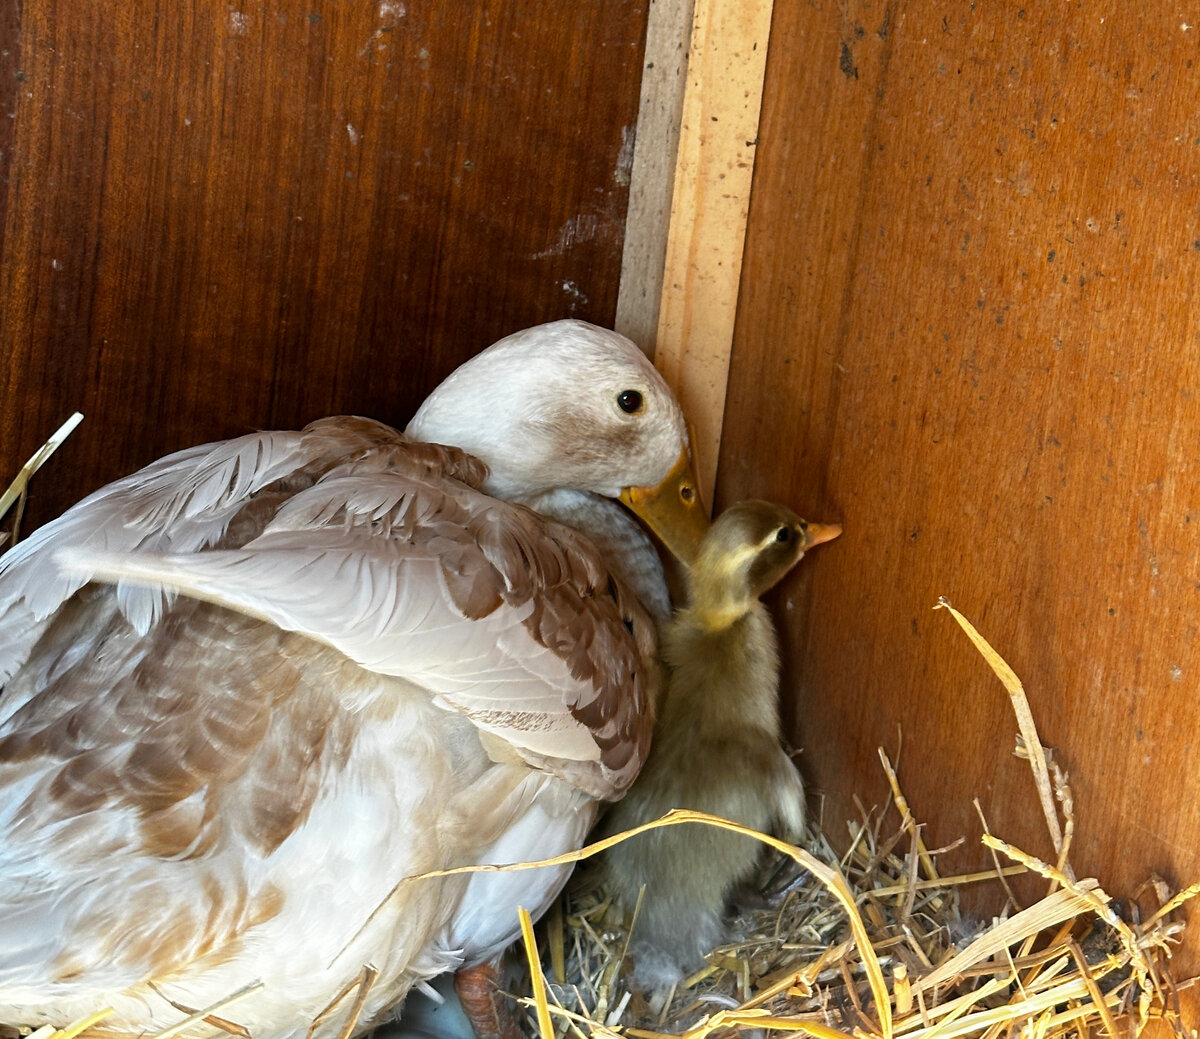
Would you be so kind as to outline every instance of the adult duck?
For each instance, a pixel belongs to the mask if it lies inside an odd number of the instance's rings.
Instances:
[[[98,1029],[111,1036],[154,1033],[196,1014],[185,1035],[247,1034],[256,1039],[362,1032],[432,976],[490,962],[516,933],[516,906],[540,912],[562,886],[565,869],[407,880],[435,869],[546,857],[580,846],[601,800],[618,798],[636,775],[648,745],[655,681],[653,621],[629,586],[653,598],[660,583],[644,541],[610,499],[625,498],[678,554],[690,555],[705,524],[690,474],[684,419],[669,389],[633,344],[611,332],[571,320],[532,328],[497,343],[453,373],[426,401],[404,435],[367,419],[341,418],[184,450],[96,492],[0,559],[0,1023],[61,1025],[109,1009]],[[547,515],[558,512],[589,530],[597,542]]]

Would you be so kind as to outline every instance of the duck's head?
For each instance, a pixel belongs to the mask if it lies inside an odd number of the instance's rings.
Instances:
[[[497,497],[520,501],[560,487],[622,499],[657,534],[671,552],[686,562],[693,558],[708,524],[692,470],[686,423],[673,393],[639,349],[619,333],[576,320],[562,320],[529,328],[502,339],[459,367],[427,397],[405,431],[415,439],[460,447],[484,461],[491,471],[484,488]]]
[[[692,612],[703,618],[709,627],[723,627],[749,611],[757,599],[774,585],[798,563],[808,549],[837,537],[842,531],[841,525],[808,523],[786,507],[759,500],[747,500],[731,506],[716,519],[704,539],[689,573]]]

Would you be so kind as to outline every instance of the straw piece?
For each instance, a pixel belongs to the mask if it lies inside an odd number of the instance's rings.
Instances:
[[[6,514],[14,502],[24,494],[32,477],[82,421],[83,415],[76,411],[59,428],[34,454],[24,465],[8,487],[0,497],[0,519]]]
[[[901,1017],[905,1016],[911,1011],[913,1003],[912,989],[908,976],[907,967],[902,963],[898,963],[893,966],[893,992],[896,1014]]]
[[[563,985],[566,979],[563,910],[561,900],[556,900],[546,914],[551,962],[551,974],[556,984]]]
[[[522,939],[531,973],[533,994],[541,1039],[554,1039],[554,1031],[546,994],[547,988],[541,965],[529,912],[522,905],[518,910]]]
[[[937,870],[920,834],[906,799],[900,787],[897,775],[884,749],[879,746],[878,753],[882,764],[897,808],[900,813],[904,829],[909,832],[914,847],[917,851],[927,879],[936,881],[938,877]]]
[[[358,981],[358,986],[355,999],[347,1018],[338,1033],[337,1039],[350,1039],[357,1026],[370,990],[378,974],[378,970],[374,966],[365,965]]]
[[[263,988],[263,982],[256,980],[206,1008],[202,1009],[178,1022],[174,1025],[155,1034],[151,1039],[168,1039],[184,1031],[193,1025],[204,1021],[211,1016],[231,1005],[253,992]]]
[[[996,870],[984,871],[926,880],[918,880],[910,886],[918,891],[935,890],[994,881],[1001,877],[1008,877],[1022,875],[1028,872],[1027,867],[1017,864],[997,868]],[[910,885],[906,882],[873,889],[871,895],[877,898],[886,898],[906,893]],[[1200,885],[1197,885],[1198,893],[1200,893]]]
[[[1150,917],[1145,926],[1152,926],[1180,907],[1186,902],[1200,894],[1200,882],[1191,885],[1171,898],[1165,903]]]
[[[1106,1031],[1110,1037],[1117,1037],[1119,1033],[1114,1019],[1104,997],[1097,984],[1090,967],[1078,943],[1072,941],[1069,946],[1072,956],[1081,976],[1087,985],[1089,996],[1101,1015]]]
[[[1008,692],[1029,757],[1042,808],[1056,853],[1060,854],[1064,851],[1063,837],[1056,811],[1053,790],[1043,747],[1038,737],[1035,723],[1021,682],[1011,668],[964,616],[943,595],[933,609],[947,609],[971,640]],[[1064,863],[1064,873],[1070,874]]]
[[[754,1016],[738,1013],[726,1013],[721,1015],[716,1015],[704,1032],[714,1031],[719,1028],[739,1028],[770,1029],[791,1032],[801,1032],[812,1036],[816,1039],[856,1039],[853,1035],[822,1024],[818,1021],[796,1018],[773,1016]],[[697,1030],[686,1034],[687,1039],[691,1039],[701,1033]],[[628,1034],[634,1035],[636,1031],[631,1029]]]
[[[996,873],[1008,899],[1008,904],[1015,910],[1020,910],[1022,906],[1011,886],[1008,883],[1004,869],[1001,865],[999,857],[994,849],[990,853]],[[981,822],[982,830],[985,835],[990,834],[991,830],[979,799],[975,797],[972,802]]]
[[[1053,892],[1037,903],[993,927],[928,975],[914,982],[914,991],[927,991],[945,983],[962,970],[999,953],[1031,933],[1036,933],[1095,908],[1095,903],[1088,900],[1085,894],[1098,886],[1095,880],[1086,879],[1077,883],[1078,891],[1066,888]]]
[[[1063,844],[1058,856],[1058,868],[1066,874],[1068,870],[1069,852],[1073,839],[1075,824],[1073,795],[1069,783],[1069,777],[1053,758],[1049,751],[1047,751],[1048,764],[1052,771],[1055,795],[1060,805],[1064,823]]]
[[[51,1039],[74,1039],[87,1029],[102,1020],[110,1016],[114,1011],[110,1008],[106,1008],[90,1015],[61,1030],[50,1029]]]
[[[205,1018],[205,1022],[229,1033],[239,1039],[252,1039],[248,1029],[237,1023],[211,1013]],[[172,998],[161,990],[159,986],[152,981],[147,984],[157,995],[179,1011],[187,1015],[197,1014],[197,1008],[186,1005]]]

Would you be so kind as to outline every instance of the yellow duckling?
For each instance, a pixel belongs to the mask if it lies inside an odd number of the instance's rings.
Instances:
[[[662,656],[671,669],[649,759],[627,796],[611,810],[605,829],[615,834],[679,808],[705,811],[765,832],[772,828],[785,839],[798,840],[804,823],[804,793],[800,776],[781,745],[779,731],[777,638],[767,610],[757,599],[789,572],[809,548],[840,535],[841,526],[806,523],[787,508],[761,501],[746,501],[730,507],[714,522],[689,573],[690,603],[668,624],[662,635]],[[635,983],[648,988],[672,984],[701,963],[704,954],[725,940],[723,910],[733,887],[750,875],[762,846],[754,840],[708,826],[688,824],[657,829],[616,846],[605,856],[609,890],[630,910],[646,888],[634,931]]]

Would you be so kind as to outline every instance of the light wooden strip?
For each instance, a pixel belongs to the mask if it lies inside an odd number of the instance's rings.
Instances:
[[[616,330],[634,340],[652,359],[658,323],[669,225],[693,15],[693,0],[650,0],[639,109],[635,138],[615,326]]]
[[[702,492],[710,502],[716,468],[736,310],[772,8],[771,0],[696,0],[655,354],[655,362],[678,394],[696,433],[695,456]]]

